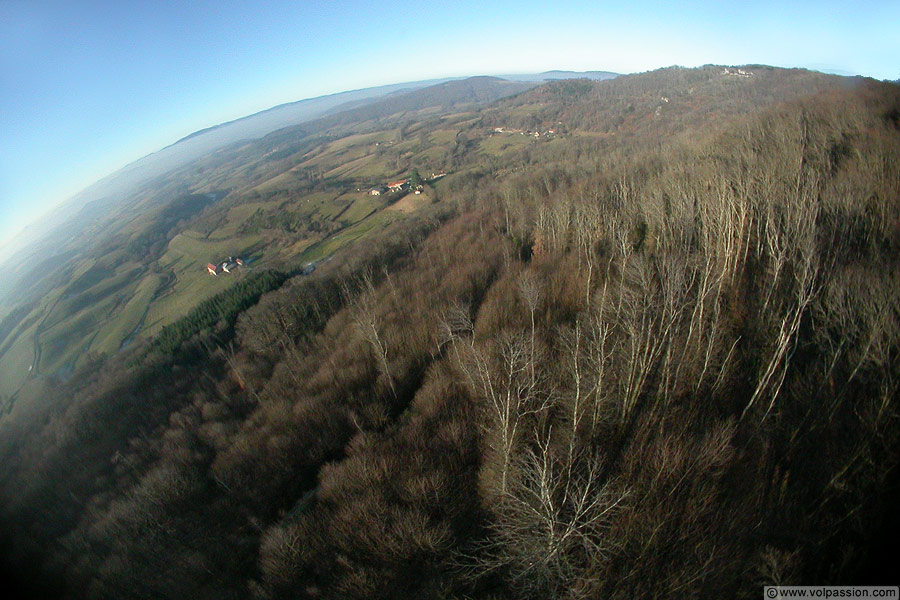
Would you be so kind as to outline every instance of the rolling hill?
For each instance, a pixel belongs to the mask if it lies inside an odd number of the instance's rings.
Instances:
[[[224,278],[202,278],[206,263],[232,255],[263,256],[256,265],[284,266],[287,262],[322,258],[356,233],[343,230],[370,216],[363,230],[382,217],[371,214],[385,207],[361,194],[352,195],[347,184],[330,184],[311,215],[307,208],[291,214],[302,221],[313,217],[322,231],[308,232],[306,239],[277,240],[244,233],[237,217],[249,215],[241,204],[249,193],[267,187],[269,201],[258,206],[256,211],[285,206],[270,199],[272,191],[289,192],[298,183],[291,174],[307,172],[306,164],[366,177],[356,183],[371,186],[401,174],[404,169],[360,146],[361,139],[342,143],[338,152],[321,141],[339,128],[388,119],[383,139],[393,145],[392,124],[426,111],[437,116],[452,110],[467,110],[531,88],[534,84],[482,77],[441,83],[407,92],[414,84],[347,93],[281,107],[190,136],[88,190],[71,204],[82,207],[73,215],[64,210],[57,216],[65,233],[51,233],[18,254],[4,280],[15,299],[3,313],[7,331],[0,343],[0,372],[4,374],[1,394],[14,395],[24,382],[37,376],[67,373],[91,352],[115,353],[123,343],[152,334],[228,284]],[[220,231],[199,233],[184,226],[218,204],[231,206]],[[89,293],[80,283],[83,270],[98,274],[89,303],[48,302],[37,304],[35,299]],[[297,164],[301,151],[322,147],[323,155],[308,163]],[[299,121],[308,123],[263,135],[273,124]],[[328,110],[356,98],[363,104],[342,110]],[[127,285],[107,285],[123,277],[129,278]],[[432,162],[431,169],[439,172],[445,165]],[[83,199],[110,194],[84,204]],[[341,234],[327,243],[323,236]],[[23,315],[22,304],[34,309]]]

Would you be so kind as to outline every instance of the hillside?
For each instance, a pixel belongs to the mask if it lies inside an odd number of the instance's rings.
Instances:
[[[124,201],[117,196],[87,204],[63,226],[72,238],[50,239],[29,249],[30,257],[19,256],[6,279],[20,278],[14,298],[0,315],[5,320],[0,345],[0,398],[14,399],[26,383],[44,376],[64,376],[94,353],[113,354],[136,339],[150,337],[208,297],[223,290],[246,269],[225,277],[207,278],[205,264],[238,255],[253,260],[253,268],[294,269],[327,256],[347,242],[406,213],[382,210],[399,198],[388,196],[376,199],[365,195],[369,188],[408,173],[416,166],[433,174],[451,166],[443,160],[445,141],[428,142],[402,159],[392,145],[409,133],[399,120],[417,119],[426,112],[433,119],[451,110],[468,110],[534,86],[487,77],[442,83],[416,91],[396,91],[384,99],[340,111],[302,127],[284,128],[258,141],[241,142],[173,169],[141,186]],[[374,120],[379,121],[377,135],[357,138],[334,132]],[[312,165],[330,174],[320,180],[309,177]],[[266,215],[276,210],[281,213],[279,226]],[[78,294],[81,300],[60,301]],[[256,114],[248,120],[260,125]],[[430,152],[432,159],[416,159]],[[310,152],[319,156],[307,161]]]
[[[554,80],[573,79],[605,80],[617,77],[620,74],[607,71],[572,71],[555,70],[543,72],[538,74],[510,74],[502,75],[499,77],[512,81],[545,82]]]
[[[326,115],[337,115],[389,97],[388,107],[396,107],[390,113],[426,106],[489,101],[527,88],[521,83],[515,85],[496,78],[474,78],[481,83],[464,83],[456,87],[442,88],[405,99],[409,92],[451,82],[446,79],[429,80],[388,85],[328,95],[280,105],[239,119],[194,132],[170,145],[127,166],[75,195],[38,224],[32,225],[6,248],[7,252],[15,252],[14,270],[0,281],[0,303],[9,295],[16,295],[18,281],[29,279],[28,269],[52,257],[60,239],[78,239],[98,214],[118,210],[147,185],[152,189],[159,188],[159,179],[174,169],[181,168],[220,149],[242,141],[258,139],[274,131],[307,122]],[[516,81],[535,84],[547,78],[548,74],[514,76]],[[583,74],[590,77],[613,75],[600,72]],[[567,72],[560,76],[582,75]]]
[[[113,598],[678,598],[700,589],[706,597],[759,597],[763,585],[885,585],[893,575],[886,550],[899,530],[896,516],[900,319],[900,87],[875,81],[752,65],[666,69],[601,81],[574,79],[522,85],[486,78],[448,82],[309,121],[221,149],[167,174],[131,201],[147,209],[120,216],[56,274],[0,322],[0,365],[32,342],[41,347],[40,373],[5,402],[0,428],[0,565],[24,597]],[[254,259],[231,279],[203,273],[208,256]],[[384,185],[406,179],[422,188],[389,192]]]

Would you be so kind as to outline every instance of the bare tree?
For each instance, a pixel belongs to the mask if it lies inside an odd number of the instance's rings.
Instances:
[[[575,210],[574,218],[575,224],[574,228],[575,242],[579,252],[579,257],[584,263],[587,270],[587,277],[585,295],[585,305],[590,308],[593,277],[596,257],[594,247],[599,235],[602,219],[601,214],[597,206],[582,198]]]
[[[381,332],[382,326],[377,310],[376,299],[376,291],[370,275],[366,272],[361,278],[361,293],[357,296],[352,314],[353,321],[359,334],[369,345],[377,361],[380,373],[384,376],[395,399],[397,395],[388,358],[388,348],[385,340]]]
[[[600,424],[603,410],[607,405],[614,387],[614,382],[608,381],[613,371],[613,363],[618,347],[618,341],[613,338],[612,333],[613,327],[604,312],[607,297],[608,281],[604,283],[599,305],[590,316],[589,325],[590,334],[588,346],[588,370],[591,382],[588,394],[591,399],[591,435],[593,436]]]
[[[448,312],[441,325],[445,339],[452,343],[456,363],[462,372],[473,395],[485,401],[486,424],[485,429],[486,440],[499,466],[499,493],[504,493],[508,483],[516,448],[520,440],[526,419],[545,411],[550,402],[550,396],[543,388],[543,372],[530,373],[532,363],[526,336],[519,334],[504,334],[496,342],[488,344],[483,348],[476,344],[468,314],[463,312],[458,307]]]
[[[479,369],[479,377],[483,395],[488,401],[488,412],[490,416],[490,436],[496,440],[493,444],[499,452],[501,464],[501,493],[506,491],[515,449],[520,437],[525,418],[541,412],[547,408],[550,399],[539,388],[531,359],[521,336],[513,335],[504,335],[500,341],[499,369],[493,369],[476,353],[476,363]]]
[[[581,597],[572,584],[580,580],[593,579],[600,570],[598,563],[609,561],[616,546],[607,533],[629,497],[628,490],[616,481],[600,481],[602,462],[594,456],[579,458],[579,468],[572,470],[567,461],[554,461],[548,435],[524,452],[516,465],[516,477],[495,505],[494,536],[480,557],[482,569],[488,571],[501,567],[510,568],[513,582],[527,593],[574,597]]]
[[[794,340],[803,316],[817,292],[818,259],[815,240],[817,205],[812,190],[803,188],[795,202],[790,202],[779,219],[771,219],[766,226],[766,253],[774,266],[761,313],[763,317],[773,314],[775,323],[774,342],[768,357],[764,362],[756,387],[742,414],[742,419],[761,396],[767,395],[771,398],[763,416],[764,420],[775,404],[787,372]],[[788,299],[776,310],[771,310],[774,290],[782,284],[790,289]],[[790,265],[789,275],[785,275],[785,265]]]
[[[560,336],[564,346],[566,371],[571,373],[573,387],[569,418],[570,430],[567,461],[570,467],[574,462],[580,426],[585,414],[585,408],[587,392],[586,385],[587,381],[583,374],[582,361],[582,350],[583,340],[582,329],[580,320],[576,320],[573,330],[563,331]]]
[[[855,271],[847,269],[832,278],[813,307],[813,314],[817,324],[817,341],[827,352],[827,366],[822,381],[822,389],[832,381],[834,370],[841,359],[848,362],[852,367],[840,390],[835,395],[828,413],[829,421],[833,419],[845,397],[851,383],[859,377],[860,372],[866,369],[881,370],[886,381],[890,381],[891,348],[900,335],[900,278],[896,274],[882,273],[880,277],[872,277],[869,271]]]
[[[633,265],[631,272],[631,285],[623,289],[618,316],[619,324],[623,331],[625,342],[621,348],[623,373],[621,379],[619,420],[621,425],[625,425],[644,390],[656,362],[665,346],[672,324],[668,314],[664,314],[656,304],[650,270],[646,262],[642,261]]]
[[[535,315],[537,309],[540,305],[542,300],[542,290],[540,282],[535,274],[530,271],[524,271],[520,277],[518,286],[519,294],[528,309],[530,318],[530,354],[529,369],[533,385],[535,378],[535,336],[536,332]]]

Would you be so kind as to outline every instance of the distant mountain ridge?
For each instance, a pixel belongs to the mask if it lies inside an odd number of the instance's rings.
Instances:
[[[536,74],[516,74],[500,75],[499,77],[512,81],[527,81],[538,82],[567,79],[587,79],[601,81],[615,78],[621,74],[607,71],[588,71],[580,72],[576,71],[552,70]]]
[[[122,188],[136,183],[128,180],[121,181],[122,176],[132,174],[144,180],[163,173],[237,141],[260,138],[274,131],[371,103],[386,97],[396,96],[424,89],[434,88],[432,96],[448,91],[458,94],[462,88],[440,87],[454,81],[481,80],[540,83],[548,80],[581,78],[603,80],[615,77],[615,73],[600,71],[579,72],[555,70],[536,74],[523,74],[494,77],[486,76],[471,78],[442,78],[408,82],[342,92],[283,104],[237,119],[196,131],[157,151],[139,159],[77,194],[76,198],[83,195],[97,196],[121,193]],[[464,99],[460,97],[455,101],[491,101],[505,96],[485,92],[482,96]],[[524,90],[510,87],[511,94]],[[470,86],[470,94],[481,93]],[[421,97],[412,101],[422,101]]]
[[[101,204],[107,200],[117,202],[134,193],[143,183],[228,145],[242,140],[260,138],[273,131],[312,120],[339,109],[344,105],[357,106],[389,94],[402,93],[447,81],[447,79],[433,79],[374,87],[322,96],[279,105],[238,119],[196,131],[161,149],[136,160],[75,194],[39,223],[31,224],[4,246],[7,252],[18,252],[35,243],[78,215],[90,203]]]
[[[279,128],[306,121],[320,115],[391,94],[402,93],[448,81],[448,79],[435,79],[373,87],[326,95],[282,104],[230,121],[202,129],[185,136],[165,148],[169,148],[198,137],[228,129],[229,138],[244,139],[250,137],[260,137],[273,130],[271,127]]]
[[[374,118],[406,110],[415,110],[424,106],[450,106],[463,103],[489,102],[527,90],[545,80],[542,73],[514,82],[495,77],[455,78],[435,79],[395,84],[345,92],[279,105],[266,110],[215,126],[199,130],[126,166],[86,188],[66,201],[40,222],[27,227],[3,247],[6,253],[16,257],[15,263],[20,266],[8,271],[0,282],[0,302],[5,298],[30,271],[28,265],[40,264],[50,256],[64,252],[66,242],[112,210],[127,207],[147,184],[157,178],[228,146],[246,140],[258,139],[274,132],[326,117],[335,118],[346,112],[346,118]]]
[[[477,76],[469,78],[448,81],[402,94],[392,94],[364,104],[358,107],[326,115],[317,120],[318,127],[330,127],[340,122],[347,122],[381,118],[405,111],[414,111],[432,107],[450,108],[458,105],[473,104],[486,104],[525,92],[537,86],[540,82],[528,81],[509,81],[502,78],[490,76]],[[284,133],[292,133],[292,128],[283,128]]]
[[[411,92],[466,79],[461,76],[401,83],[349,91],[282,104],[235,120],[198,130],[159,150],[139,159],[91,185],[69,199],[44,220],[27,228],[5,245],[6,252],[18,252],[26,246],[34,243],[76,216],[85,205],[93,202],[102,204],[103,200],[120,201],[123,196],[132,194],[142,183],[238,141],[260,138],[277,130],[301,124],[321,117],[359,108],[385,98],[396,98]],[[456,101],[484,101],[504,96],[471,89],[468,100],[460,96],[462,88],[433,89],[432,96],[445,92],[456,94]],[[553,71],[539,74],[509,76],[508,82],[526,82],[539,83],[547,80],[549,74],[574,74],[567,71]],[[407,104],[424,101],[423,97],[410,99]],[[511,93],[523,90],[510,87]],[[507,79],[494,77],[496,82]]]

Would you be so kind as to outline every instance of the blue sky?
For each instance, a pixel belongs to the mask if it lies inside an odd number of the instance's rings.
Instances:
[[[900,2],[757,1],[737,8],[730,2],[553,2],[461,1],[449,3],[324,1],[290,2],[76,1],[0,0],[0,245],[25,224],[103,176],[194,131],[285,102],[368,86],[447,76],[532,72],[554,69],[636,72],[672,65],[764,63],[894,79],[900,78]]]

